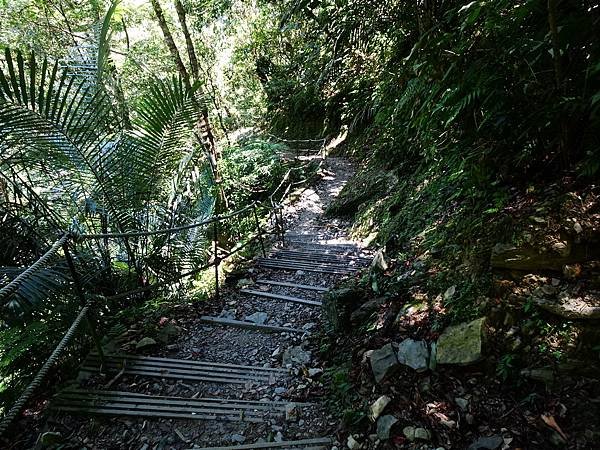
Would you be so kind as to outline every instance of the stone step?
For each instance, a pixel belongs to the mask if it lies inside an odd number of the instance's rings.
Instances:
[[[287,327],[268,325],[265,324],[261,325],[252,322],[209,316],[202,316],[199,321],[214,325],[230,326],[232,327],[249,329],[257,331],[270,333],[271,332],[304,333],[308,333],[305,330]]]
[[[85,360],[80,370],[80,374],[84,375],[101,372],[118,373],[122,370],[123,374],[193,381],[232,384],[245,384],[249,382],[270,383],[278,377],[284,376],[286,371],[282,369],[208,362],[132,355],[105,355],[103,364],[97,353],[92,353]]]
[[[308,439],[292,441],[255,443],[253,444],[240,445],[223,447],[204,447],[202,448],[196,447],[188,450],[255,450],[270,449],[293,450],[325,450],[330,448],[333,442],[333,440],[329,438],[314,438],[312,439]]]
[[[215,398],[191,398],[160,396],[155,396],[122,391],[113,391],[70,389],[61,392],[54,397],[50,406],[52,410],[75,414],[142,417],[156,417],[178,419],[234,421],[259,423],[276,418],[281,418],[285,416],[287,402],[265,401],[255,401]],[[299,407],[307,404],[293,403]]]
[[[264,284],[277,286],[288,287],[297,289],[310,290],[320,292],[325,292],[329,290],[329,288],[325,287],[293,283],[289,282],[285,282],[263,279],[258,279],[255,283]]]
[[[322,302],[318,301],[304,299],[281,294],[277,294],[273,293],[255,290],[247,289],[241,289],[240,291],[241,293],[254,296],[280,300],[287,302],[296,303],[311,306],[322,306]]]

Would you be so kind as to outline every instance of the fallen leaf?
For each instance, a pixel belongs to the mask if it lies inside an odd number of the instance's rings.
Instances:
[[[565,441],[569,441],[566,435],[557,423],[553,416],[549,415],[542,414],[541,417],[545,424],[551,428],[558,432]]]

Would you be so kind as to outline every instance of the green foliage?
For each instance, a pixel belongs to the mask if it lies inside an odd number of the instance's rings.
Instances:
[[[236,210],[256,200],[263,200],[274,190],[285,174],[286,166],[283,162],[282,155],[288,148],[284,145],[258,139],[251,139],[226,148],[223,152],[222,175],[227,197],[232,208]]]

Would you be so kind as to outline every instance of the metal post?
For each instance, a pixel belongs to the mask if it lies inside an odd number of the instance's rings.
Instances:
[[[285,240],[285,222],[283,216],[283,208],[282,204],[277,206],[279,213],[280,231],[282,244],[285,248],[286,243]]]
[[[87,304],[80,280],[67,244],[65,241],[63,248],[75,287],[77,295],[82,306]],[[89,314],[86,313],[84,319],[90,331],[91,336],[95,346],[101,359],[102,364],[104,364],[104,354],[98,334],[89,317]]]
[[[255,202],[252,206],[255,220],[256,227],[259,234],[259,238],[261,246],[263,257],[266,257],[266,255],[263,237],[263,233],[259,222],[257,213],[256,209],[256,205]]]
[[[219,266],[220,260],[218,254],[218,218],[214,222],[213,228],[214,232],[214,242],[215,274],[215,297],[218,302],[220,297],[219,294]]]

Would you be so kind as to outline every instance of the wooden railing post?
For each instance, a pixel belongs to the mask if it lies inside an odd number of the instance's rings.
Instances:
[[[76,270],[67,241],[63,245],[64,252],[74,284],[77,296],[83,308],[87,304],[79,276]],[[84,319],[90,332],[92,339],[100,357],[102,364],[104,364],[104,354],[100,340],[95,328],[87,312]]]

